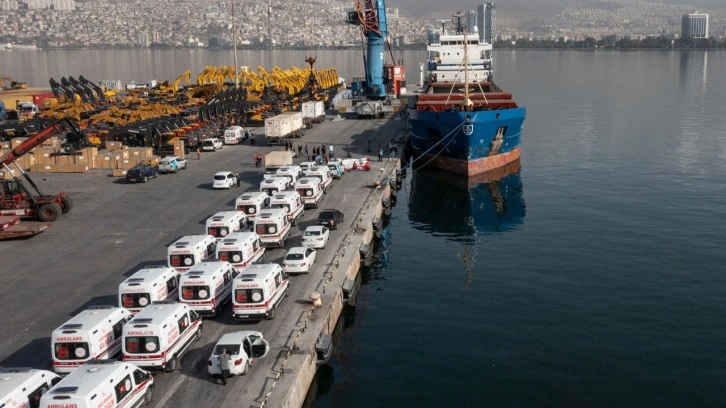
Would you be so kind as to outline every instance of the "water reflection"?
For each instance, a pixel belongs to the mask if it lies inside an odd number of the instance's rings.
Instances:
[[[520,172],[520,163],[519,159],[509,165],[491,172],[472,178],[461,177],[447,173],[422,169],[415,171],[411,177],[411,186],[409,202],[409,218],[413,223],[414,228],[447,237],[451,241],[470,243],[477,242],[477,236],[505,231],[517,228],[523,223],[526,211],[523,196],[523,189]]]

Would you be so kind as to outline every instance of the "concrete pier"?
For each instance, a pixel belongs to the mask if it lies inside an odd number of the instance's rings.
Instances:
[[[142,266],[165,264],[166,247],[183,235],[204,233],[204,220],[216,212],[233,208],[235,198],[247,190],[257,190],[262,177],[260,169],[254,166],[253,155],[283,148],[258,145],[228,146],[214,153],[202,153],[200,160],[189,156],[189,168],[176,174],[161,175],[145,184],[129,184],[100,170],[79,174],[31,174],[44,192],[66,191],[74,201],[74,209],[41,234],[26,240],[4,241],[0,274],[4,284],[0,288],[0,305],[5,312],[0,318],[6,334],[0,341],[0,366],[26,366],[51,369],[50,333],[73,315],[95,304],[117,304],[118,285]],[[385,213],[384,202],[390,202],[392,191],[388,182],[376,183],[394,177],[400,160],[387,158],[378,163],[375,153],[379,145],[386,151],[390,140],[401,140],[406,122],[387,117],[373,120],[330,120],[316,126],[294,142],[312,147],[333,144],[338,158],[368,156],[372,165],[371,171],[353,171],[336,180],[317,209],[308,209],[286,243],[286,248],[300,245],[300,235],[323,208],[337,208],[346,215],[339,230],[333,230],[326,248],[318,250],[317,261],[309,274],[291,277],[290,296],[281,303],[274,320],[239,324],[232,319],[230,305],[225,306],[220,318],[204,320],[203,336],[181,357],[178,371],[155,375],[154,406],[299,407],[303,403],[322,356],[343,310],[346,282],[355,281],[361,265],[361,248],[371,244],[375,233],[375,225]],[[207,359],[221,334],[241,330],[260,330],[271,346],[270,354],[254,361],[249,374],[231,379],[226,387],[207,374]],[[241,172],[242,187],[219,191],[211,189],[212,174],[225,170]],[[281,262],[287,249],[268,250],[267,262]],[[313,292],[319,293],[323,306],[315,307],[309,299]]]

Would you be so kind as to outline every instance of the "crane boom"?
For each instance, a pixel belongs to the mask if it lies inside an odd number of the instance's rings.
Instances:
[[[387,94],[384,79],[384,58],[385,46],[388,35],[388,31],[384,0],[356,0],[355,5],[355,11],[348,14],[348,22],[352,24],[360,25],[362,32],[366,37],[367,41],[366,76],[366,83],[365,96],[372,99],[381,99],[385,98]]]
[[[82,134],[80,130],[72,120],[65,118],[55,122],[49,126],[29,138],[15,148],[4,154],[0,159],[0,163],[4,165],[8,165],[34,148],[40,145],[46,140],[60,133],[67,133]]]

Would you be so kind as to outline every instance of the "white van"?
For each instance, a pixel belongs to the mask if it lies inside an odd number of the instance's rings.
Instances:
[[[229,234],[235,232],[240,232],[247,227],[247,219],[245,214],[239,211],[222,211],[215,214],[206,220],[206,233],[215,237],[217,241],[222,239]]]
[[[244,138],[244,128],[240,126],[230,126],[225,130],[224,135],[224,144],[229,145],[235,144],[239,144]]]
[[[64,378],[40,399],[39,408],[96,408],[137,407],[152,402],[154,379],[150,373],[131,364],[114,360],[91,360]]]
[[[180,283],[180,292],[179,301],[190,306],[190,308],[200,314],[214,316],[218,315],[224,303],[230,300],[232,281],[237,274],[237,272],[229,262],[219,261],[212,261],[199,263],[181,276]]]
[[[221,261],[230,262],[234,268],[242,268],[260,260],[264,260],[265,254],[265,247],[258,235],[254,232],[238,232],[236,233],[231,233],[218,243],[216,251],[216,257]]]
[[[290,222],[287,216],[287,212],[285,209],[273,208],[269,208],[262,211],[254,221],[254,232],[258,234],[260,238],[266,247],[284,247],[284,244],[290,232]]]
[[[202,150],[207,151],[215,151],[223,148],[223,144],[222,141],[217,138],[207,138],[202,141]]]
[[[323,191],[320,183],[320,179],[316,177],[304,177],[295,182],[295,189],[300,196],[303,202],[306,207],[313,207],[317,208],[318,204],[323,198]]]
[[[235,202],[235,206],[239,212],[240,211],[246,214],[248,223],[251,223],[260,211],[269,206],[269,196],[266,192],[260,191],[251,191],[243,194],[238,197]]]
[[[280,177],[284,177],[288,178],[288,184],[293,185],[299,178],[303,176],[303,172],[301,167],[296,165],[290,165],[279,168],[275,171],[276,176]]]
[[[330,174],[329,169],[325,166],[316,166],[308,168],[304,173],[306,177],[314,177],[319,178],[324,195],[332,183],[332,178]]]
[[[182,273],[188,270],[196,264],[206,259],[215,255],[216,243],[216,239],[210,235],[188,235],[180,238],[168,247],[168,266],[172,267]]]
[[[289,287],[289,278],[280,265],[273,263],[251,265],[243,268],[234,280],[233,316],[236,320],[271,319],[275,317],[277,305],[288,295]]]
[[[87,361],[96,358],[104,359],[117,357],[121,351],[121,338],[123,326],[132,318],[132,314],[127,309],[110,306],[93,306],[77,315],[52,332],[51,339],[51,346],[54,371],[58,373],[69,373]]]
[[[0,368],[0,408],[37,408],[42,396],[56,384],[62,378],[50,371],[27,368]]]
[[[288,189],[289,185],[289,179],[286,177],[272,177],[270,178],[265,178],[260,184],[260,191],[267,193],[270,196],[272,196],[278,192],[283,191]]]
[[[283,209],[287,212],[288,218],[292,225],[296,225],[297,220],[304,214],[304,205],[300,196],[297,191],[292,190],[288,191],[282,191],[277,193],[271,197],[270,208],[279,208]]]
[[[141,269],[120,284],[119,289],[119,306],[126,309],[134,315],[153,302],[174,301],[178,300],[178,285],[180,274],[177,270],[171,267],[151,267]]]
[[[123,328],[123,361],[131,363],[139,367],[152,371],[163,371],[172,372],[177,368],[178,360],[192,342],[201,339],[203,322],[200,316],[187,305],[183,303],[158,303],[145,308],[139,313]]]

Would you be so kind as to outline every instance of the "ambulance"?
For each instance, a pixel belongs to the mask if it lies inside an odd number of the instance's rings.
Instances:
[[[220,312],[224,303],[230,300],[232,288],[232,281],[237,274],[237,272],[229,262],[221,261],[213,261],[199,263],[182,275],[180,281],[180,292],[179,301],[187,305],[193,310],[202,315],[217,316]]]
[[[5,408],[33,408],[37,407],[42,396],[56,384],[61,378],[56,374],[49,371],[29,368],[0,368],[0,407]]]
[[[291,165],[278,168],[275,172],[276,177],[287,177],[289,185],[293,185],[297,180],[303,176],[303,172],[301,167],[297,165]]]
[[[221,261],[230,262],[234,268],[242,268],[260,260],[264,260],[265,254],[265,247],[258,235],[254,232],[236,232],[228,235],[218,243],[216,251],[216,257]]]
[[[271,197],[270,208],[277,208],[284,209],[286,212],[291,225],[296,225],[297,220],[304,214],[304,205],[300,196],[297,191],[291,190],[289,191],[282,191],[277,193]]]
[[[278,192],[283,191],[288,189],[289,185],[289,179],[285,177],[273,177],[264,179],[260,184],[260,191],[267,193],[270,196],[272,196]]]
[[[152,403],[154,381],[153,376],[148,372],[131,364],[114,360],[91,360],[64,378],[40,398],[39,408],[97,408],[136,407]]]
[[[93,306],[83,311],[52,332],[51,341],[53,368],[56,373],[69,373],[87,361],[93,359],[102,359],[115,358],[121,353],[121,338],[123,326],[132,318],[132,314],[127,309],[110,306]]]
[[[186,271],[196,264],[206,259],[215,255],[216,245],[217,241],[212,235],[192,235],[184,236],[168,247],[168,266],[172,267],[181,273]]]
[[[306,177],[314,177],[319,178],[324,195],[332,183],[332,178],[328,168],[324,166],[315,166],[307,169],[304,173]]]
[[[140,312],[145,307],[154,302],[175,301],[178,299],[178,285],[180,274],[177,270],[171,267],[162,266],[160,267],[151,267],[141,269],[120,284],[119,289],[119,306],[126,309],[133,314]]]
[[[246,214],[247,220],[250,224],[261,210],[269,206],[269,196],[266,192],[258,191],[254,191],[250,192],[247,192],[238,197],[235,202],[235,206],[237,210]]]
[[[284,247],[284,244],[290,233],[290,222],[285,209],[275,208],[268,208],[259,213],[254,222],[254,232],[257,233],[263,243],[267,247]]]
[[[187,305],[182,303],[157,303],[145,308],[140,312],[123,328],[123,361],[151,371],[162,371],[171,372],[176,370],[179,359],[192,343],[202,338],[202,318]]]
[[[273,263],[265,264],[255,264],[243,268],[234,280],[233,307],[233,317],[237,320],[257,320],[265,318],[271,320],[275,317],[277,305],[289,294],[289,278],[280,265]]]
[[[305,207],[312,207],[317,208],[318,204],[323,199],[323,191],[319,179],[315,177],[302,177],[295,184],[295,189],[300,196],[303,202]]]
[[[215,237],[217,241],[219,241],[230,233],[243,231],[242,230],[247,227],[247,218],[245,214],[239,211],[232,210],[234,211],[224,211],[218,212],[206,220],[206,233]]]

